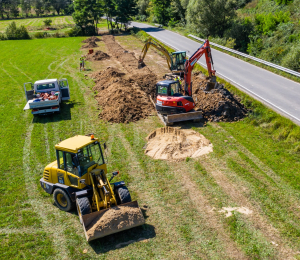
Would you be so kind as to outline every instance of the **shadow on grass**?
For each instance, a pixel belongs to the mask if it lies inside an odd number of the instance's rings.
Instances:
[[[144,225],[136,227],[126,230],[94,240],[89,243],[95,252],[95,253],[100,254],[105,253],[109,251],[119,249],[127,246],[130,244],[137,242],[141,242],[145,243],[149,241],[147,240],[156,236],[155,227],[149,224],[144,224]],[[146,220],[149,217],[147,213],[148,206],[144,205],[140,207],[143,215]],[[69,214],[78,215],[76,208],[68,212]],[[57,206],[54,201],[53,203],[56,208]],[[83,228],[81,232],[84,232]]]
[[[71,120],[71,107],[72,109],[75,105],[79,105],[82,103],[78,102],[75,102],[71,101],[69,102],[62,102],[60,107],[60,111],[61,112],[57,113],[42,115],[35,115],[32,121],[32,123],[40,123],[45,124],[51,122],[56,122],[60,121]]]
[[[140,242],[148,242],[148,239],[153,238],[156,236],[155,227],[151,225],[147,224],[144,224],[144,225],[123,231],[101,238],[94,240],[89,243],[91,247],[92,247],[96,254],[100,254],[105,253],[109,251],[119,249],[127,246],[133,243]]]

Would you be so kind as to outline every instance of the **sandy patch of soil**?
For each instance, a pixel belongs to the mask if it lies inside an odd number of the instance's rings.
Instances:
[[[173,160],[180,160],[184,159],[188,157],[195,158],[209,153],[213,151],[213,146],[208,139],[207,139],[202,135],[192,130],[181,130],[176,128],[168,127],[163,127],[155,130],[148,135],[147,140],[148,141],[147,146],[144,153],[156,159]]]

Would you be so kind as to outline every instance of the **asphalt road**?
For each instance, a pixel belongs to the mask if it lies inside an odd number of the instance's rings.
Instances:
[[[300,84],[256,66],[214,49],[212,49],[212,55],[217,76],[218,76],[230,82],[237,87],[262,102],[276,111],[300,125]],[[173,32],[137,22],[132,22],[131,25],[142,29],[149,34],[162,42],[176,50],[187,51],[187,55],[190,56],[199,48],[201,44],[197,42]],[[198,62],[201,65],[206,68],[204,54]]]

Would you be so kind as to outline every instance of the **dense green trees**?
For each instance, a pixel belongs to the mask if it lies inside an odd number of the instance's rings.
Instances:
[[[7,19],[12,18],[16,18],[20,16],[27,17],[34,14],[37,16],[40,16],[46,14],[50,14],[55,11],[59,15],[62,11],[67,14],[70,14],[69,9],[72,4],[72,0],[0,0],[0,16],[2,19],[7,18]]]
[[[162,24],[171,27],[177,27],[181,30],[185,30],[189,33],[193,33],[203,38],[209,34],[212,41],[238,50],[269,61],[300,71],[300,0],[193,0],[137,0],[138,11],[136,17],[139,20]]]

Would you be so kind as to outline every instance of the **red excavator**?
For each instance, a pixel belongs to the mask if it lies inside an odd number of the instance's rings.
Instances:
[[[204,53],[209,74],[210,81],[207,85],[205,91],[209,91],[215,87],[216,83],[215,70],[212,69],[213,65],[213,62],[211,54],[211,50],[208,39],[197,49],[197,51],[185,62],[184,69],[184,92],[182,89],[179,80],[167,80],[161,81],[156,84],[156,110],[158,111],[161,118],[166,125],[171,125],[175,122],[185,121],[190,120],[199,121],[202,117],[202,113],[199,111],[194,111],[195,103],[192,97],[192,71],[196,63]]]

